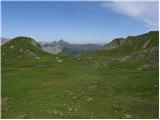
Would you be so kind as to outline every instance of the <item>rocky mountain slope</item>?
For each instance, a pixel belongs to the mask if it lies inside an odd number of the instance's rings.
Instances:
[[[126,38],[119,38],[115,39],[111,42],[105,45],[104,46],[102,49],[98,50],[95,52],[94,52],[87,54],[91,56],[94,58],[98,57],[104,59],[117,60],[122,61],[126,60],[141,59],[145,59],[149,60],[152,64],[157,65],[158,65],[159,53],[159,32],[157,31],[151,31],[149,32],[141,35],[135,36],[129,36]]]
[[[45,51],[53,54],[64,53],[75,55],[79,55],[93,51],[94,51],[100,48],[101,47],[100,45],[92,44],[72,44],[65,41],[61,39],[62,40],[56,41],[54,41],[50,43],[41,43],[43,50]]]
[[[151,31],[149,32],[141,35],[135,36],[129,36],[126,38],[119,38],[115,39],[111,42],[105,45],[104,45],[103,49],[107,50],[111,50],[116,48],[123,49],[121,48],[125,49],[129,48],[130,51],[127,52],[131,52],[129,53],[133,52],[149,48],[153,47],[158,46],[159,32],[157,31]]]

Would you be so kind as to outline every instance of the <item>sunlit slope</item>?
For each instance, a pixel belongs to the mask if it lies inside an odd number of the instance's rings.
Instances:
[[[153,64],[154,64],[158,65],[159,43],[159,32],[157,31],[153,31],[137,36],[130,36],[124,39],[122,38],[115,39],[111,42],[105,45],[104,46],[101,50],[98,50],[94,52],[92,52],[83,56],[82,58],[91,59],[94,61],[93,59],[101,59],[110,61],[115,60],[121,61],[126,60],[144,59],[149,61]]]
[[[2,62],[2,66],[14,66],[19,65],[24,63],[33,64],[37,62],[43,61],[43,59],[47,59],[51,57],[51,58],[55,59],[55,56],[46,52],[44,52],[41,48],[40,44],[33,39],[28,37],[17,37],[7,42],[1,46],[1,52]]]

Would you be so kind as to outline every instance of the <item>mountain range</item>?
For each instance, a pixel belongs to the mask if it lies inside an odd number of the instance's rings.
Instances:
[[[63,53],[75,55],[79,55],[84,54],[89,52],[94,51],[100,48],[103,45],[93,44],[72,44],[67,42],[62,39],[58,41],[49,42],[51,43],[47,42],[42,42],[44,41],[39,42],[42,47],[43,50],[50,53],[54,54],[58,54],[63,52]],[[1,38],[1,44],[3,44],[10,40],[11,39]]]
[[[109,43],[102,46],[94,44],[71,44],[62,40],[56,41],[49,43],[45,43],[39,42],[41,43],[36,42],[34,39],[26,37],[17,37],[11,40],[7,39],[2,39],[2,52],[2,56],[6,56],[4,57],[7,58],[13,56],[12,60],[18,58],[16,57],[20,57],[19,55],[23,55],[23,57],[21,56],[24,59],[29,56],[36,56],[37,50],[38,51],[42,51],[47,53],[48,54],[61,54],[61,53],[70,55],[74,55],[78,56],[81,55],[89,57],[87,56],[92,56],[95,58],[97,57],[102,58],[107,57],[105,58],[110,58],[120,60],[135,59],[144,58],[149,60],[153,63],[158,65],[158,49],[159,49],[158,45],[159,41],[158,42],[159,36],[159,32],[157,31],[151,31],[149,32],[141,35],[135,36],[129,36],[126,38],[119,38],[115,39]],[[39,48],[34,48],[35,47],[31,44],[35,44],[39,46]],[[36,53],[32,53],[32,49],[33,47],[36,52]],[[32,55],[26,54],[26,50],[27,51]],[[4,51],[6,51],[6,53],[3,52]],[[6,54],[7,53],[10,53],[8,54],[10,55]]]
[[[58,41],[54,41],[50,43],[41,43],[40,41],[40,43],[42,46],[43,50],[48,52],[51,53],[56,54],[61,53],[61,52],[70,54],[75,55],[79,55],[93,51],[94,51],[100,48],[101,46],[102,45],[92,44],[72,44],[67,42],[62,39]]]

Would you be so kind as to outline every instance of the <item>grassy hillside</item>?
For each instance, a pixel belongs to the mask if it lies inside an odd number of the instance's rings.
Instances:
[[[122,38],[115,39],[111,42],[109,44],[103,45],[105,46],[101,49],[94,52],[91,52],[81,57],[84,59],[87,60],[93,60],[91,61],[100,60],[112,61],[115,60],[121,60],[123,61],[125,59],[131,60],[136,59],[143,59],[141,58],[148,60],[152,63],[158,65],[159,53],[159,32],[157,31],[153,31],[137,36],[130,36],[124,39]]]
[[[159,88],[158,83],[158,68],[155,66],[146,66],[151,63],[145,59],[131,60],[119,61],[111,60],[114,58],[109,56],[108,50],[103,50],[103,52],[96,52],[79,57],[74,57],[63,54],[56,55],[56,56],[48,54],[42,51],[41,50],[39,44],[33,47],[28,40],[23,40],[19,38],[21,40],[15,42],[16,45],[22,47],[21,41],[29,46],[27,48],[24,44],[23,48],[31,51],[40,57],[40,59],[36,59],[34,55],[32,58],[25,56],[25,51],[22,55],[26,57],[23,59],[14,59],[14,65],[11,59],[12,54],[17,54],[19,56],[20,53],[16,53],[10,49],[10,44],[14,42],[15,40],[9,42],[2,46],[2,54],[4,51],[7,55],[2,58],[2,118],[158,118],[158,98],[159,100],[158,91]]]
[[[6,43],[1,46],[2,63],[2,69],[4,65],[11,65],[13,66],[18,63],[19,64],[20,64],[27,61],[29,62],[32,61],[41,61],[41,59],[43,59],[47,56],[49,57],[54,56],[48,53],[43,51],[41,48],[40,44],[35,41],[34,39],[26,37],[17,37],[15,38],[10,41]]]
[[[17,37],[12,40],[3,45],[2,46],[2,55],[7,61],[10,60],[8,61],[20,60],[27,59],[25,58],[30,59],[28,58],[32,59],[37,58],[35,57],[39,55],[40,56],[44,54],[44,53],[41,49],[41,47],[36,41],[31,38],[25,37]],[[3,58],[2,60],[4,60]]]
[[[103,50],[96,51],[99,53],[97,54],[104,54],[105,51],[105,55],[114,57],[115,56],[122,56],[126,55],[139,51],[150,48],[155,47],[159,45],[159,32],[157,31],[152,31],[138,36],[130,36],[124,39],[122,38],[113,40],[111,43],[105,45],[103,49]]]

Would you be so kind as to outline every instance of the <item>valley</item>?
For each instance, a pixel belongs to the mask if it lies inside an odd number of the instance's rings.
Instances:
[[[1,73],[2,87],[1,91],[2,99],[2,118],[70,118],[84,118],[88,119],[101,118],[123,118],[128,119],[133,118],[135,119],[158,118],[159,110],[159,68],[159,31],[153,31],[137,36],[132,36],[125,38],[115,39],[110,43],[80,55],[76,56],[72,51],[78,47],[74,47],[71,52],[62,52],[58,54],[52,54],[43,50],[41,45],[31,38],[25,37],[17,37],[5,43],[1,46]]]

